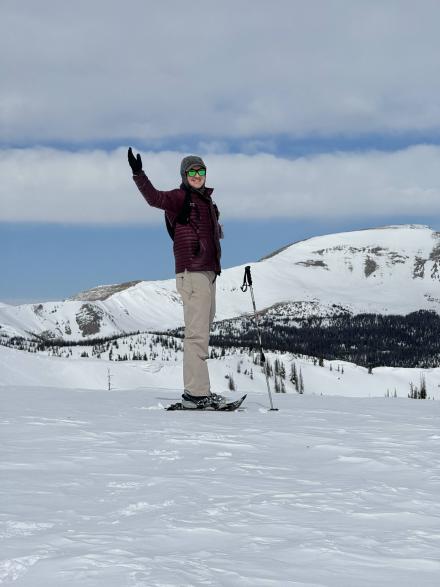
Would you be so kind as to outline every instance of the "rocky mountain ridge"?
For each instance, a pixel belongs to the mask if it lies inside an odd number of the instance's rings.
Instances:
[[[306,316],[331,316],[340,313],[358,314],[366,312],[384,314],[405,314],[422,309],[440,312],[440,233],[422,225],[396,225],[314,237],[290,244],[251,264],[255,295],[258,310],[286,315],[293,319]],[[128,332],[152,330],[157,331],[180,327],[184,323],[181,301],[175,287],[175,278],[159,281],[134,281],[118,284],[98,286],[65,300],[15,306],[0,303],[0,339],[15,336],[35,336],[73,340]],[[250,296],[240,291],[244,269],[244,265],[224,270],[217,283],[217,321],[248,315],[252,309]]]

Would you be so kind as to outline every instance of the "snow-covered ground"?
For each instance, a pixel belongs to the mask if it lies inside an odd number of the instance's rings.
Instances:
[[[375,368],[372,375],[365,368],[341,361],[325,362],[322,368],[310,358],[278,353],[265,354],[273,366],[276,358],[286,368],[286,394],[274,393],[274,379],[270,382],[278,412],[269,412],[265,376],[249,354],[240,350],[208,361],[213,389],[224,394],[228,383],[225,375],[233,376],[237,391],[228,393],[232,398],[248,392],[244,411],[231,413],[167,412],[163,408],[181,395],[182,353],[153,342],[148,335],[142,347],[156,359],[144,361],[110,361],[106,350],[100,359],[80,357],[88,347],[63,348],[66,358],[22,351],[0,346],[0,455],[0,584],[28,587],[85,587],[302,586],[306,587],[418,586],[429,587],[440,584],[440,430],[440,369]],[[429,396],[436,400],[407,400],[410,382],[418,385],[423,373]],[[304,379],[305,395],[298,395],[288,377],[293,363]],[[119,339],[118,352],[127,353],[135,338]],[[110,369],[112,391],[107,390]]]
[[[2,404],[1,419],[0,554],[0,583],[28,587],[97,587],[210,586],[383,587],[434,587],[440,583],[440,456],[440,402],[377,398],[354,398],[287,393],[275,395],[279,412],[268,412],[266,395],[251,392],[244,411],[232,413],[168,412],[161,409],[179,394],[179,390],[142,390],[106,391],[6,385],[0,388]]]

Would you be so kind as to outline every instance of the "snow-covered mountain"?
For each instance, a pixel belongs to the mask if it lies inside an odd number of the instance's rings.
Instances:
[[[331,315],[338,311],[404,314],[421,309],[429,309],[440,313],[440,233],[422,225],[396,225],[315,237],[289,245],[251,264],[255,295],[258,309],[262,310],[276,306],[292,315]],[[183,325],[181,301],[173,279],[159,281],[136,281],[120,284],[96,287],[66,300],[16,306],[0,304],[0,336],[40,334],[71,340],[142,330],[163,330]],[[252,308],[249,294],[241,292],[245,264],[222,271],[217,284],[217,321],[237,317],[250,312]]]

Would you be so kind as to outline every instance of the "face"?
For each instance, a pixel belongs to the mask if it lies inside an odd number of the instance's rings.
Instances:
[[[197,173],[194,177],[189,176],[187,171],[187,175],[186,175],[188,183],[190,186],[196,188],[194,189],[199,189],[204,186],[206,180],[206,176],[201,176]],[[190,170],[195,170],[204,169],[203,167],[199,166],[194,166],[190,168],[192,169]]]

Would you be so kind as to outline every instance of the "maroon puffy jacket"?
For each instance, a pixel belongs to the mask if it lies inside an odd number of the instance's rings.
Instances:
[[[174,242],[175,270],[177,274],[186,270],[191,271],[213,271],[219,276],[221,272],[220,260],[221,256],[220,236],[221,230],[218,220],[218,210],[211,198],[213,188],[205,188],[203,195],[196,191],[191,190],[191,211],[189,224],[176,223],[175,227]],[[185,190],[183,185],[179,188],[168,191],[157,191],[143,171],[133,177],[139,190],[147,202],[152,206],[164,210],[172,225],[181,211],[185,200]]]

